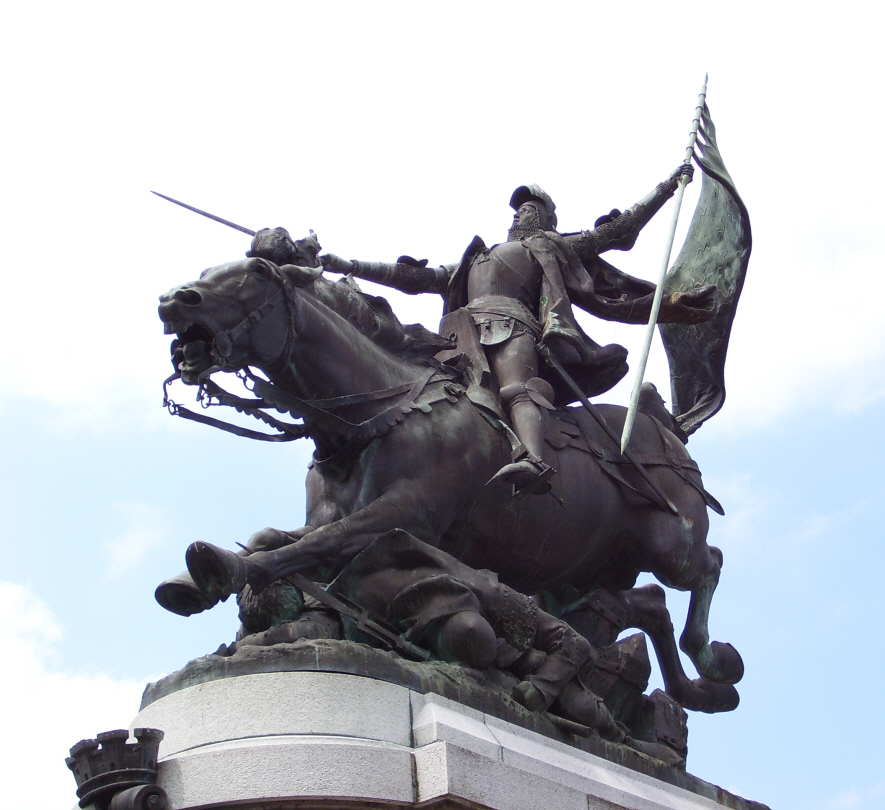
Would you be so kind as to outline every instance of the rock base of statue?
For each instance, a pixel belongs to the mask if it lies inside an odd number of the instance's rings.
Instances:
[[[168,795],[171,810],[299,808],[303,810],[399,807],[514,810],[590,808],[765,810],[764,805],[747,801],[627,747],[567,733],[547,716],[526,712],[491,683],[483,683],[481,674],[441,664],[412,664],[380,651],[343,642],[314,642],[261,648],[229,658],[207,656],[148,688],[134,725],[163,729],[158,781]],[[354,656],[354,647],[362,648],[362,656]]]

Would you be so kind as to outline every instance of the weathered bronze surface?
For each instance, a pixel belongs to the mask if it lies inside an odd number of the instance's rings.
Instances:
[[[708,614],[722,563],[722,552],[707,544],[707,506],[721,512],[685,447],[686,435],[718,409],[725,394],[681,380],[679,412],[674,419],[653,387],[646,387],[627,453],[619,453],[625,409],[586,401],[614,385],[627,370],[624,348],[594,344],[573,318],[573,303],[602,318],[638,324],[647,318],[655,286],[618,272],[599,255],[609,249],[627,249],[690,168],[682,165],[636,206],[601,217],[590,231],[559,235],[553,201],[537,186],[519,187],[510,202],[516,212],[507,242],[487,248],[477,236],[460,262],[433,269],[407,255],[390,264],[347,261],[321,251],[315,235],[294,242],[282,228],[258,231],[246,259],[219,266],[161,297],[160,314],[172,343],[174,377],[198,387],[203,403],[233,406],[276,432],[252,431],[167,403],[176,413],[244,436],[285,441],[309,436],[317,448],[307,478],[307,523],[291,531],[263,529],[237,554],[200,541],[186,551],[188,572],[158,586],[157,600],[170,611],[189,616],[237,593],[243,622],[237,640],[216,653],[233,663],[251,650],[333,638],[360,661],[359,644],[395,650],[419,669],[443,662],[483,672],[528,712],[549,712],[561,726],[631,746],[675,766],[685,766],[685,709],[713,712],[735,709],[744,665],[733,646],[708,640]],[[671,292],[665,296],[659,321],[692,329],[712,322],[700,339],[723,355],[749,252],[749,225],[733,228],[742,250],[722,285],[684,260]],[[354,275],[410,293],[436,292],[445,298],[440,334],[400,323],[385,299],[362,293]],[[683,669],[661,586],[634,587],[643,570],[693,596],[680,644],[700,675],[691,680]],[[644,696],[650,670],[644,635],[615,640],[631,626],[651,637],[667,690]],[[253,395],[232,395],[217,380],[230,372],[239,375]],[[684,378],[692,347],[690,334],[676,352]],[[718,183],[728,176],[716,155],[705,167]],[[730,309],[727,318],[716,313],[723,293]],[[323,271],[347,274],[335,283]]]

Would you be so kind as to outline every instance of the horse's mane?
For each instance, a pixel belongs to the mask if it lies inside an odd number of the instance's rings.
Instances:
[[[406,361],[418,361],[429,358],[441,350],[454,348],[454,344],[449,340],[419,324],[404,325],[394,313],[388,301],[382,297],[369,295],[361,290],[350,275],[336,282],[320,277],[302,289],[346,320],[361,333],[381,348]]]

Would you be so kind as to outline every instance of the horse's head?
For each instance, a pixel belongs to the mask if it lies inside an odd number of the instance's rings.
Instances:
[[[322,269],[287,265],[281,268],[266,259],[250,258],[207,269],[198,280],[173,289],[160,297],[159,313],[166,333],[177,335],[172,345],[173,362],[185,383],[196,384],[200,375],[209,368],[237,369],[261,362],[271,363],[282,355],[285,350],[290,328],[288,290],[314,281],[320,274]]]

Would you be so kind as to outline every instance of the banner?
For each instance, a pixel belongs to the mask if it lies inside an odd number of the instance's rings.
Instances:
[[[723,162],[716,141],[715,129],[705,102],[695,152],[695,159],[703,171],[701,193],[684,245],[665,279],[665,293],[684,292],[707,285],[714,285],[719,291],[719,308],[713,320],[699,324],[659,324],[671,371],[672,411],[686,435],[690,435],[722,407],[725,397],[724,367],[730,333],[747,268],[752,242],[748,213]]]

